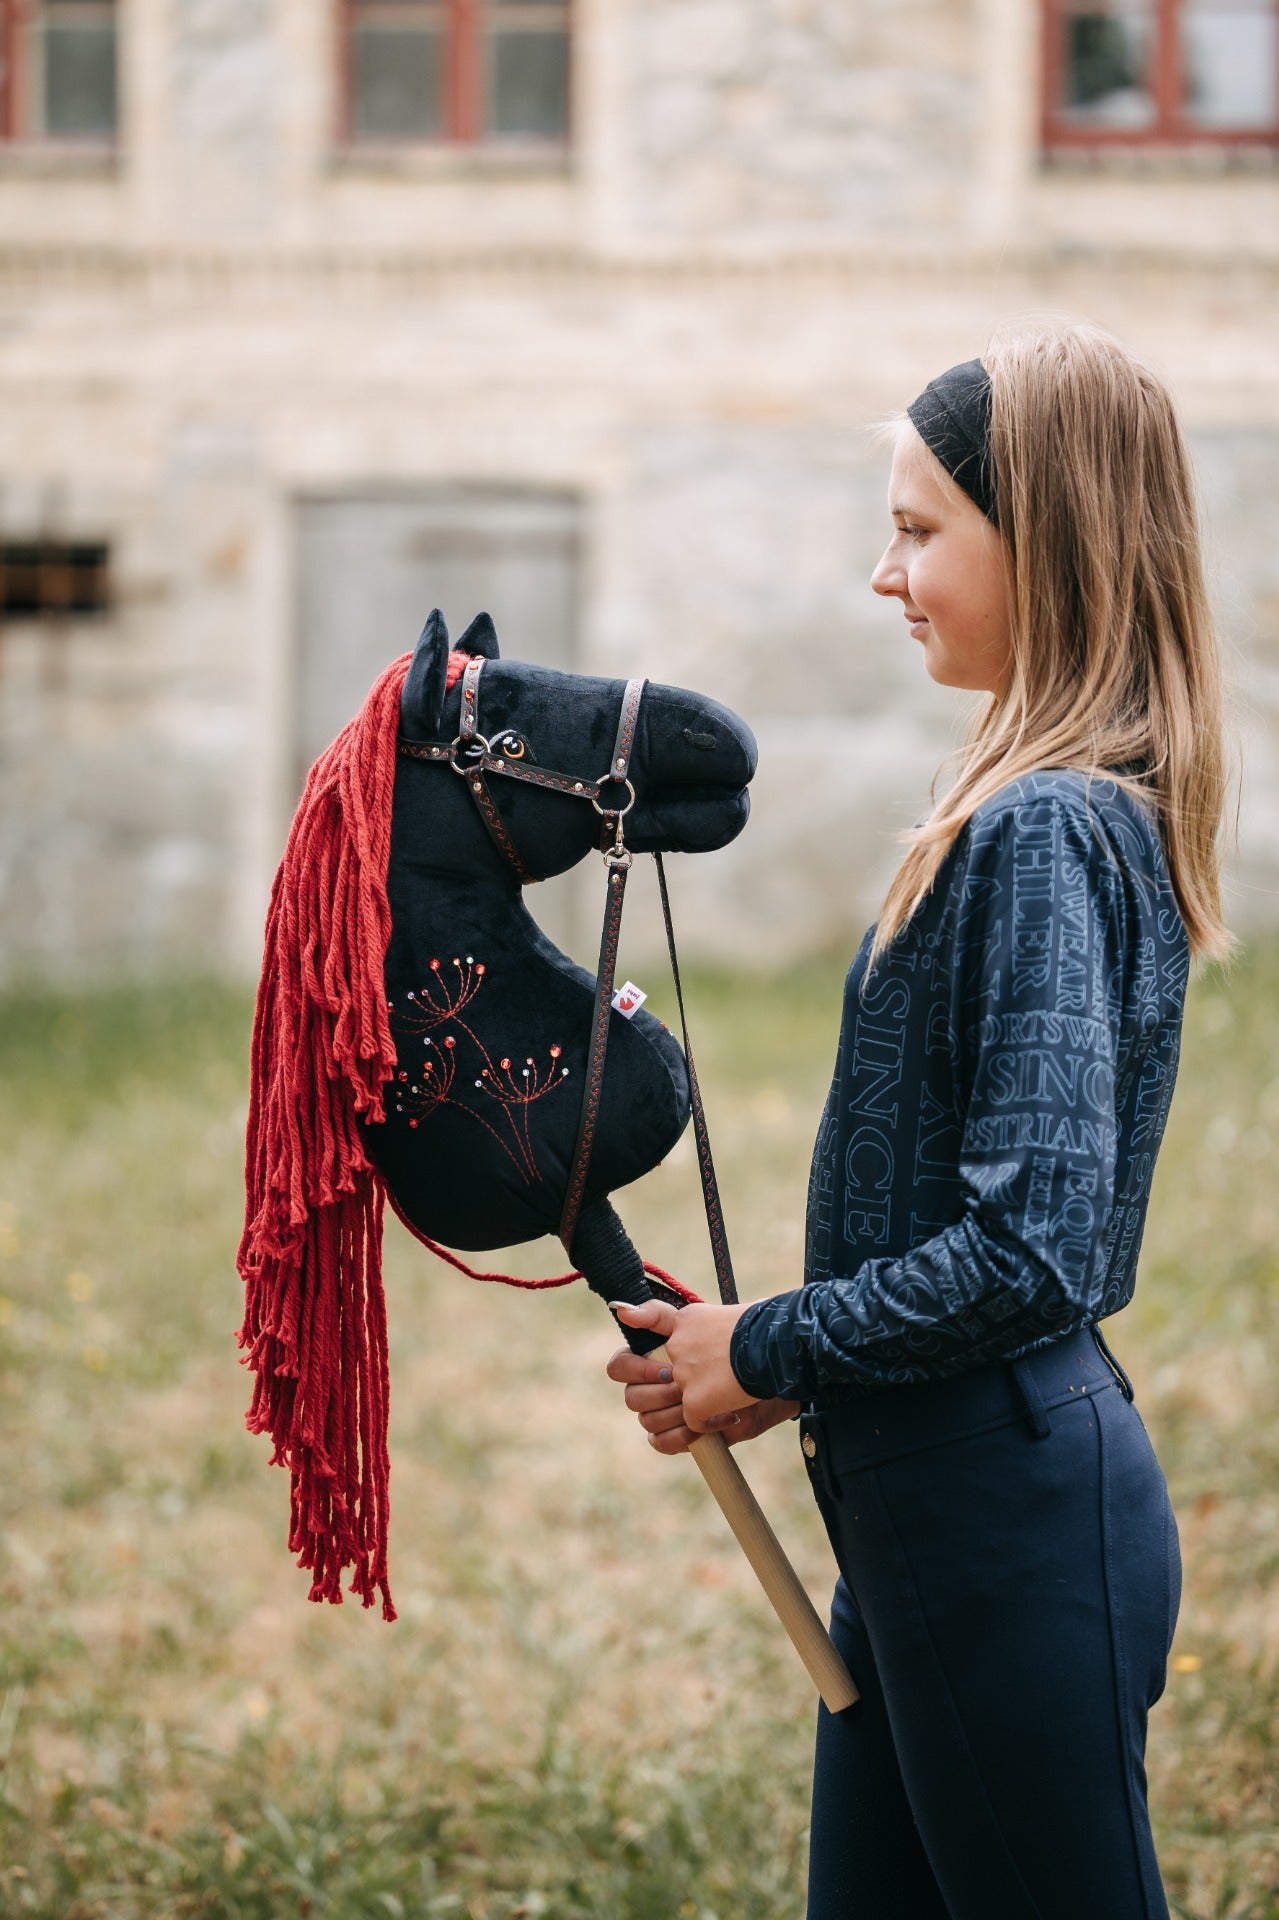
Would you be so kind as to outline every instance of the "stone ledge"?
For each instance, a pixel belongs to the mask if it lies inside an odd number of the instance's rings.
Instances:
[[[407,181],[418,185],[424,181],[453,183],[478,180],[487,184],[497,180],[562,182],[572,178],[576,170],[574,150],[566,143],[554,145],[543,143],[462,146],[454,144],[361,142],[332,147],[323,159],[323,175],[328,179],[372,179],[380,182]]]
[[[0,233],[0,284],[28,287],[98,285],[160,291],[233,283],[309,287],[324,283],[353,290],[384,285],[397,289],[470,275],[481,281],[503,276],[624,284],[770,281],[861,282],[868,288],[917,283],[963,285],[1016,274],[1029,281],[1069,273],[1114,273],[1131,282],[1161,276],[1180,281],[1251,278],[1266,284],[1279,277],[1279,241],[1246,255],[1232,245],[1196,254],[1161,243],[1138,250],[1128,243],[1086,242],[1073,237],[1029,243],[1019,249],[967,245],[956,250],[874,247],[745,249],[612,247],[549,243],[542,246],[495,240],[487,244],[335,249],[305,246],[120,244],[74,239],[6,239]]]
[[[119,147],[49,142],[0,142],[0,181],[10,178],[26,180],[117,179],[122,171],[122,156]]]
[[[1115,178],[1127,180],[1184,182],[1224,178],[1232,183],[1255,178],[1270,179],[1279,173],[1279,145],[1235,145],[1205,141],[1189,143],[1156,143],[1126,147],[1119,144],[1048,146],[1039,156],[1037,170],[1041,178]]]

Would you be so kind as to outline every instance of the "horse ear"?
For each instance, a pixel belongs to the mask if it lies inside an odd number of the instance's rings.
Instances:
[[[440,725],[445,692],[449,643],[447,627],[441,609],[435,608],[428,616],[416,645],[401,695],[401,718],[405,736],[415,740],[432,740]]]
[[[493,660],[499,658],[499,644],[492,619],[487,612],[479,612],[456,642],[454,650]]]

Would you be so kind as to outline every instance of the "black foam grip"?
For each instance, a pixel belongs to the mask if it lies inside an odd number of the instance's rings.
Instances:
[[[572,1242],[570,1256],[592,1290],[607,1302],[620,1301],[639,1306],[653,1297],[641,1259],[614,1208],[606,1197],[586,1203],[581,1212]],[[665,1336],[648,1330],[625,1327],[618,1323],[632,1351],[643,1355],[664,1344]]]

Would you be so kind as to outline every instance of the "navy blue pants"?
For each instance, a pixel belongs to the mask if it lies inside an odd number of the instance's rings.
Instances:
[[[807,1920],[1168,1920],[1147,1814],[1144,1762],[1147,1710],[1162,1692],[1182,1581],[1176,1527],[1165,1482],[1125,1378],[1110,1367],[1092,1332],[1077,1333],[1019,1363],[998,1363],[943,1382],[887,1390],[826,1412],[801,1415],[801,1447],[840,1569],[831,1630],[863,1697],[840,1715],[819,1710]]]

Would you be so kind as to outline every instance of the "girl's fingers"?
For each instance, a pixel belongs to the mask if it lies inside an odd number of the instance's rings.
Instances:
[[[738,1423],[722,1428],[723,1435],[730,1445],[741,1439],[751,1438],[771,1429],[798,1412],[798,1403],[779,1399],[768,1399],[740,1409]]]
[[[625,1326],[647,1329],[667,1337],[674,1331],[678,1317],[677,1310],[666,1302],[653,1298],[637,1306],[622,1302],[609,1302],[610,1307]]]
[[[678,1401],[674,1406],[643,1412],[638,1415],[640,1425],[651,1433],[656,1433],[669,1431],[676,1427],[686,1424],[682,1406]]]
[[[671,1379],[670,1367],[663,1363],[632,1352],[628,1347],[622,1347],[611,1356],[606,1366],[607,1377],[617,1382],[627,1384],[656,1384]]]
[[[757,1407],[742,1408],[735,1421],[715,1429],[721,1432],[726,1441],[731,1445],[740,1440],[756,1437],[774,1424],[773,1420],[762,1416]]]
[[[730,1447],[742,1441],[756,1437],[790,1416],[794,1403],[779,1401],[770,1401],[741,1409],[737,1420],[716,1429]],[[672,1456],[687,1451],[693,1441],[703,1436],[689,1428],[683,1420],[682,1410],[675,1423],[658,1428],[655,1419],[641,1416],[640,1424],[648,1429],[648,1443],[658,1452]]]
[[[627,1387],[624,1396],[625,1405],[631,1412],[642,1413],[681,1405],[681,1390],[675,1385],[660,1384],[656,1385],[633,1385]]]

